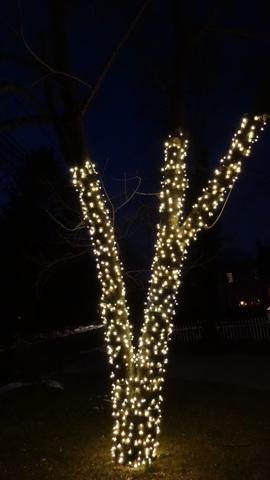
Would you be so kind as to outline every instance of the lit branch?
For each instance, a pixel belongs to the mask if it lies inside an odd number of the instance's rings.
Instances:
[[[139,357],[141,370],[147,364],[148,350],[146,347],[145,337],[149,335],[149,328],[154,333],[157,328],[157,324],[167,324],[167,313],[162,311],[163,305],[167,305],[166,309],[170,309],[172,292],[178,288],[179,259],[180,260],[178,244],[179,230],[179,226],[183,218],[183,210],[185,198],[185,192],[188,185],[185,159],[187,152],[187,141],[181,136],[170,138],[165,144],[165,161],[161,186],[160,199],[160,222],[157,227],[157,239],[155,247],[155,252],[152,267],[152,272],[147,299],[147,306],[145,312],[145,320],[142,329],[142,334],[139,343]],[[164,340],[159,346],[160,353],[163,349],[164,344],[167,340],[166,334]],[[155,350],[159,344],[155,342]]]
[[[240,127],[234,135],[227,155],[221,159],[218,168],[216,168],[212,177],[208,182],[207,186],[203,188],[201,193],[197,200],[193,205],[189,215],[181,226],[179,237],[179,244],[181,250],[184,245],[188,246],[191,240],[196,239],[198,232],[209,227],[213,220],[214,213],[224,202],[226,197],[233,187],[241,170],[242,162],[245,157],[249,156],[252,144],[257,141],[259,132],[265,128],[267,116],[263,115],[261,116],[256,116],[251,119],[244,117],[241,123]]]
[[[170,137],[165,144],[165,163],[163,169],[163,177],[160,195],[160,222],[157,228],[157,238],[147,299],[140,339],[137,359],[138,365],[138,395],[135,401],[138,405],[139,415],[145,419],[140,421],[139,430],[137,434],[137,442],[141,441],[136,450],[136,464],[150,463],[156,456],[158,443],[157,438],[160,430],[162,398],[161,394],[168,351],[168,343],[172,330],[172,318],[176,301],[176,296],[179,286],[179,276],[182,265],[183,252],[179,256],[178,239],[179,225],[183,218],[183,209],[186,189],[188,185],[187,180],[185,159],[187,152],[187,141],[181,134],[175,137]],[[144,407],[143,413],[139,407],[142,403]]]
[[[84,168],[74,167],[73,172],[73,184],[78,191],[84,218],[88,225],[97,266],[101,289],[101,299],[100,306],[102,319],[106,330],[105,337],[109,359],[111,367],[113,415],[115,421],[113,431],[113,442],[112,453],[113,457],[117,445],[122,445],[123,437],[119,438],[120,426],[125,422],[130,411],[130,406],[132,395],[131,386],[134,375],[134,350],[132,342],[132,329],[128,320],[129,315],[123,278],[123,268],[118,254],[118,250],[108,210],[102,190],[101,184],[93,163],[86,161]],[[124,463],[125,459],[119,447],[119,462]]]
[[[118,253],[118,248],[114,236],[113,228],[110,221],[109,214],[101,188],[101,184],[96,172],[93,164],[88,160],[83,168],[74,167],[73,172],[73,182],[77,190],[78,190],[84,218],[88,225],[97,265],[99,279],[101,283],[102,292],[100,305],[102,318],[106,329],[106,338],[110,358],[110,362],[116,370],[126,374],[132,372],[132,362],[133,358],[132,345],[132,334],[128,319],[128,308],[126,302],[126,296],[122,273],[123,268]],[[124,352],[121,351],[123,346]]]

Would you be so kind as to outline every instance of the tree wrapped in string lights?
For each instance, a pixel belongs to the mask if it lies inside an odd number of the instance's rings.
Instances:
[[[191,242],[196,239],[199,232],[210,227],[231,191],[239,175],[244,158],[249,156],[252,144],[257,141],[260,130],[263,130],[266,123],[266,115],[243,118],[240,126],[233,138],[227,155],[221,159],[212,176],[193,205],[189,214],[184,218],[185,195],[188,184],[185,159],[187,154],[188,142],[181,133],[168,139],[165,143],[165,157],[160,194],[160,220],[157,226],[157,236],[144,314],[144,318],[137,350],[134,345],[132,327],[129,320],[129,309],[127,304],[122,265],[112,223],[100,180],[94,164],[88,159],[82,168],[76,167],[72,169],[74,185],[79,194],[84,220],[88,225],[101,287],[100,311],[105,329],[105,337],[111,370],[112,388],[111,392],[113,416],[112,457],[117,463],[137,467],[150,464],[157,456],[158,442],[161,421],[162,393],[168,355],[168,345],[173,329],[173,319],[175,312],[182,268]]]

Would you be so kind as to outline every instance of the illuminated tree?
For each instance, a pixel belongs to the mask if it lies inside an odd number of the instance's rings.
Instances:
[[[216,220],[215,213],[221,208],[220,215],[241,169],[243,159],[250,154],[251,145],[257,140],[259,131],[263,129],[266,122],[266,115],[243,119],[239,128],[233,138],[227,155],[221,159],[211,178],[192,207],[190,213],[184,216],[185,194],[188,184],[185,159],[187,152],[188,142],[181,133],[169,137],[165,144],[165,157],[160,194],[160,220],[157,226],[157,238],[144,314],[144,318],[137,349],[135,349],[123,277],[123,271],[113,227],[100,180],[94,164],[88,158],[82,168],[76,167],[72,169],[74,186],[78,190],[84,218],[89,229],[101,287],[101,314],[105,329],[105,336],[111,369],[113,422],[112,457],[116,462],[136,467],[149,464],[156,458],[161,419],[162,393],[168,355],[168,345],[173,329],[173,321],[179,288],[181,271],[191,243],[201,230],[209,228]]]

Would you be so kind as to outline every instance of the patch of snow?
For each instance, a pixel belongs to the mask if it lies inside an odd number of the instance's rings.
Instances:
[[[2,394],[16,389],[33,385],[37,385],[41,383],[41,384],[45,385],[50,388],[60,389],[63,390],[64,388],[63,384],[62,384],[56,380],[50,379],[48,380],[42,380],[39,382],[17,382],[9,383],[1,387],[0,388],[0,394]]]
[[[101,328],[103,328],[103,324],[99,324],[97,325],[88,325],[77,327],[73,330],[73,334],[80,333],[84,333],[93,330]]]
[[[49,380],[45,382],[44,382],[48,387],[53,388],[59,389],[63,390],[64,388],[63,384],[62,384],[56,380]]]
[[[60,331],[56,331],[44,338],[60,338],[68,336],[76,335],[89,332],[93,330],[97,330],[98,329],[103,328],[103,324],[92,324],[88,325],[84,325],[80,326],[70,329],[65,329]]]
[[[23,346],[24,345],[28,346],[34,345],[43,342],[71,336],[78,335],[86,333],[103,328],[104,328],[103,324],[92,324],[88,325],[83,325],[76,327],[72,328],[68,328],[61,330],[55,330],[48,333],[42,333],[36,334],[28,338],[19,338],[13,343],[6,346],[0,345],[0,353],[3,353],[8,350],[12,349],[16,349],[19,345]]]
[[[27,386],[32,385],[32,383],[26,382],[13,382],[15,383],[10,383],[5,385],[1,387],[0,388],[0,394],[5,393],[12,390]]]

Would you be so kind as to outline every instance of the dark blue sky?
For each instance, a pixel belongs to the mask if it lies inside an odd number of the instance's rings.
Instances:
[[[108,190],[114,194],[119,188],[119,183],[113,178],[138,175],[143,179],[141,190],[145,192],[157,191],[164,136],[168,133],[169,117],[169,91],[174,73],[173,54],[175,47],[170,6],[170,2],[151,1],[139,23],[117,58],[85,119],[87,137],[93,157],[101,170],[106,163],[106,179]],[[262,104],[269,58],[270,35],[269,30],[269,19],[263,2],[222,2],[218,9],[212,1],[198,1],[184,7],[184,22],[190,25],[191,31],[202,31],[197,47],[193,49],[188,64],[184,62],[182,67],[187,89],[185,116],[187,125],[181,126],[189,129],[191,145],[199,140],[208,151],[211,168],[226,151],[232,135],[243,114],[254,109],[256,103]],[[137,10],[141,2],[133,1],[101,2],[73,1],[68,22],[68,37],[71,61],[71,72],[91,83],[95,81],[105,61],[127,27],[127,22]],[[270,210],[270,167],[268,156],[270,145],[270,126],[247,161],[240,179],[229,201],[222,220],[223,232],[229,244],[247,251],[253,251],[257,237],[270,244],[269,214]],[[48,34],[46,2],[39,0],[22,2],[25,37],[35,52],[40,53],[40,36]],[[17,3],[11,1],[1,11],[1,53],[12,53],[27,59],[31,57],[13,30],[18,30],[19,18]],[[42,146],[51,146],[59,157],[61,153],[55,132],[48,125],[13,129],[9,132],[27,151]],[[36,109],[25,98],[13,92],[1,96],[0,120],[34,114]],[[24,85],[31,85],[41,74],[28,69],[15,62],[3,62],[0,67],[1,83],[13,81]],[[41,105],[46,104],[40,83],[30,90]],[[83,97],[88,91],[82,87],[76,86],[79,96]]]

